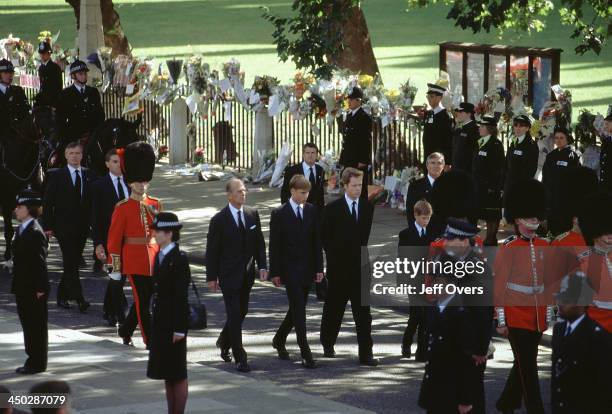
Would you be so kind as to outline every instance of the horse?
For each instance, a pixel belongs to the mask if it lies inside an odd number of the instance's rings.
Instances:
[[[85,155],[85,160],[86,166],[92,170],[96,175],[101,176],[107,173],[105,162],[106,153],[113,148],[124,148],[129,144],[141,139],[138,130],[142,121],[142,117],[140,114],[135,121],[131,121],[121,118],[113,118],[105,120],[93,133],[86,144]]]
[[[11,248],[14,231],[12,224],[13,211],[16,206],[16,198],[19,191],[28,186],[38,191],[42,190],[43,174],[40,161],[40,131],[35,123],[32,115],[28,113],[23,119],[8,126],[0,140],[0,203],[4,224],[4,234],[6,245],[4,256],[5,261],[9,261],[12,256]]]
[[[41,106],[35,105],[32,111],[35,125],[39,128],[41,136],[40,145],[40,154],[41,166],[45,174],[50,169],[60,166],[59,160],[56,156],[56,152],[59,145],[58,129],[55,118],[55,114],[50,106]]]

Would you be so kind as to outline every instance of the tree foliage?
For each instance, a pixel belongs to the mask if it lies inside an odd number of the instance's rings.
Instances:
[[[282,17],[271,13],[268,8],[264,8],[263,17],[274,25],[273,37],[279,58],[284,62],[291,59],[298,69],[306,70],[317,77],[329,79],[336,68],[336,59],[342,52],[344,48],[343,39],[343,24],[351,17],[351,7],[359,7],[359,0],[294,0],[292,4],[293,15],[289,17]]]
[[[511,30],[520,33],[529,33],[541,31],[545,28],[545,19],[556,8],[551,0],[407,0],[408,7],[421,7],[442,2],[452,7],[446,18],[455,20],[455,24],[463,29],[470,29],[475,33],[483,31],[488,32],[492,29],[496,29],[499,35]],[[598,55],[612,33],[612,3],[608,0],[560,0],[561,6],[558,10],[562,24],[572,27],[570,37],[579,41],[574,51],[579,55],[591,51]]]

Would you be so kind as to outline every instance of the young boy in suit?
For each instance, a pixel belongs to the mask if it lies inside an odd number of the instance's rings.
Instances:
[[[406,257],[410,260],[418,261],[427,256],[427,247],[434,240],[427,228],[433,213],[432,205],[425,200],[419,200],[414,206],[413,210],[414,220],[409,226],[400,232],[398,248],[399,256]],[[423,319],[424,315],[424,308],[420,304],[412,303],[409,309],[410,317],[402,341],[402,356],[406,358],[411,358],[411,347],[414,335],[418,330],[417,342],[416,361],[425,361],[426,340],[424,323]],[[412,295],[411,298],[418,302],[418,299]]]

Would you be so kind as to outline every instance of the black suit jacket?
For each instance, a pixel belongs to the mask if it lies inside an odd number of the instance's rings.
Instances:
[[[432,186],[427,175],[425,177],[418,179],[413,182],[409,184],[408,189],[406,200],[406,209],[407,219],[409,224],[414,222],[414,206],[419,200],[424,199],[430,202],[429,196]]]
[[[474,155],[472,167],[472,171],[480,196],[489,193],[497,193],[501,191],[502,187],[502,174],[505,160],[503,144],[497,137],[491,136],[485,145],[477,149]]]
[[[343,140],[342,149],[340,154],[339,163],[345,167],[357,167],[358,163],[362,163],[367,165],[371,164],[372,153],[372,118],[361,108],[353,115],[349,112],[343,125]]]
[[[105,119],[104,111],[101,102],[101,98],[97,89],[86,85],[85,93],[85,97],[81,96],[76,87],[73,85],[62,90],[57,100],[56,116],[60,137],[63,142],[70,142],[80,139],[82,135],[93,132]]]
[[[255,261],[259,269],[267,269],[265,240],[262,232],[260,218],[257,210],[247,206],[243,206],[246,233],[244,241],[228,205],[211,218],[207,238],[206,255],[207,281],[213,281],[218,280],[221,288],[239,289],[242,285],[245,278],[255,279]]]
[[[106,249],[106,245],[112,216],[116,204],[120,201],[115,189],[115,185],[112,180],[110,174],[107,174],[92,183],[91,189],[92,199],[92,214],[91,219],[92,235],[92,239],[95,246],[102,244]],[[129,197],[131,192],[130,187],[126,185],[128,192],[125,197]]]
[[[425,230],[425,236],[421,237],[417,230],[414,219],[408,226],[399,233],[399,240],[398,247],[409,246],[429,246],[433,239],[429,226]]]
[[[322,227],[322,239],[327,261],[327,278],[332,279],[345,279],[360,280],[361,264],[361,247],[367,247],[371,230],[373,215],[373,205],[360,198],[358,205],[358,221],[356,225],[344,196],[328,204],[324,209]]]
[[[189,316],[188,293],[188,289],[191,278],[190,269],[188,259],[186,254],[180,250],[178,244],[163,257],[163,261],[160,265],[158,258],[156,256],[153,278],[154,283],[153,306],[153,321],[155,328],[170,333],[187,333]]]
[[[24,91],[22,87],[11,85],[7,88],[6,93],[0,92],[0,133],[9,125],[18,123],[25,118],[31,109]]]
[[[321,212],[325,204],[324,195],[324,181],[323,179],[324,175],[323,168],[319,165],[315,163],[315,174],[316,184],[310,190],[307,202],[315,206]],[[304,174],[302,163],[301,162],[292,166],[288,166],[285,170],[283,184],[281,190],[281,204],[287,203],[291,195],[289,185],[291,178],[295,175]],[[309,179],[308,175],[304,178]]]
[[[425,118],[425,123],[423,129],[423,148],[424,146],[423,162],[432,152],[441,152],[444,156],[446,164],[450,165],[453,163],[452,158],[452,146],[453,126],[454,122],[451,116],[446,109],[434,114],[434,111],[428,111]]]
[[[552,408],[553,413],[583,414],[599,412],[612,412],[612,380],[610,376],[612,369],[612,335],[586,315],[569,336],[565,337],[566,322],[559,322],[553,327],[551,384]]]
[[[56,106],[57,99],[63,88],[63,80],[61,67],[51,60],[45,65],[41,64],[38,69],[38,74],[40,81],[40,89],[35,99],[36,105],[47,106]]]
[[[17,295],[33,295],[37,292],[49,292],[49,285],[46,260],[48,244],[47,239],[41,227],[34,218],[28,225],[21,234],[17,235],[17,231],[12,247],[13,257],[13,276],[11,292]]]
[[[323,272],[323,264],[322,245],[317,210],[313,205],[306,203],[303,209],[303,222],[301,226],[291,206],[289,201],[271,212],[269,248],[270,272],[271,277],[279,276],[284,284],[294,284],[309,285],[313,280],[316,274]]]
[[[85,168],[81,167],[82,194],[79,202],[75,196],[75,189],[68,166],[59,169],[49,170],[47,183],[43,200],[43,227],[46,231],[51,230],[59,237],[80,237],[87,236],[90,230],[92,198],[91,185],[96,178],[93,172]]]

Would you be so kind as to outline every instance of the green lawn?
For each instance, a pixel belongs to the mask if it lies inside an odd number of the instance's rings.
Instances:
[[[573,53],[574,42],[568,37],[568,28],[562,27],[555,11],[544,32],[519,39],[499,39],[492,35],[474,35],[453,26],[452,22],[445,19],[446,7],[438,6],[427,9],[406,11],[406,3],[402,0],[364,0],[363,5],[382,76],[387,86],[393,87],[410,77],[421,87],[416,101],[424,100],[424,84],[436,78],[438,61],[438,41],[459,41],[562,48],[561,84],[572,91],[576,110],[584,107],[603,112],[612,101],[612,47],[608,47],[600,56],[592,55],[578,56]],[[208,62],[215,68],[231,57],[237,58],[246,72],[248,83],[256,74],[271,74],[287,82],[294,72],[293,64],[278,62],[271,36],[272,27],[261,18],[260,5],[267,5],[277,12],[289,12],[291,0],[268,0],[261,2],[230,0],[114,0],[127,35],[137,55],[147,55],[163,58],[184,56],[195,52],[204,54]],[[33,41],[40,30],[63,31],[59,41],[66,47],[73,46],[76,33],[73,11],[63,0],[0,0],[0,35],[4,36],[10,32]]]

